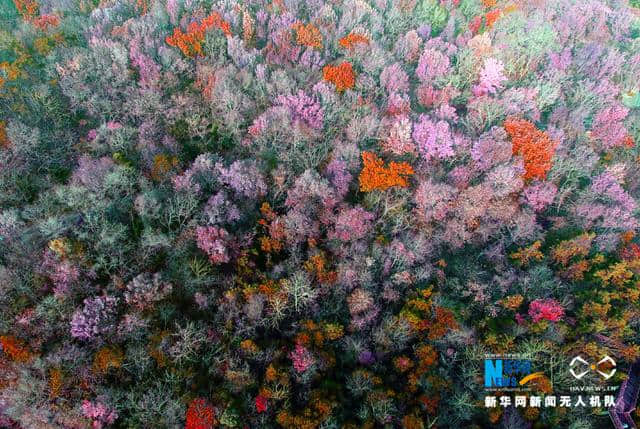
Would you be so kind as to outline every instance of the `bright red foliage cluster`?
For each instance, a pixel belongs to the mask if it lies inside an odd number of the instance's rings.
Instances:
[[[216,423],[215,412],[212,406],[203,398],[196,398],[190,404],[186,414],[186,422],[185,429],[212,429]]]
[[[546,320],[554,322],[561,320],[564,315],[564,309],[558,302],[552,299],[536,299],[530,303],[529,310],[528,312],[534,322],[538,322],[541,320]]]
[[[267,398],[261,395],[258,395],[255,399],[255,404],[257,412],[260,413],[265,412],[267,409]]]

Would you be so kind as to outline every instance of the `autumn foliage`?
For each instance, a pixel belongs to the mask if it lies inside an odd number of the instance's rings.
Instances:
[[[29,351],[25,343],[21,340],[13,336],[9,335],[0,336],[0,344],[2,348],[2,352],[12,360],[16,362],[25,362],[29,361],[32,355]]]
[[[499,9],[495,9],[486,13],[485,17],[486,23],[487,28],[491,28],[494,24],[502,15],[502,11]]]
[[[0,427],[251,429],[514,427],[558,428],[611,426],[606,408],[577,391],[564,400],[569,361],[579,354],[593,365],[608,354],[619,364],[614,378],[607,381],[591,370],[584,382],[611,386],[640,379],[626,374],[640,356],[640,180],[640,91],[637,87],[640,36],[639,1],[569,0],[249,0],[2,0],[0,38]],[[481,358],[523,353],[543,375],[529,382],[524,405],[503,379],[486,389]],[[527,399],[545,393],[564,404],[538,407]],[[602,389],[593,396],[617,400],[620,391]]]
[[[355,45],[360,44],[369,44],[369,38],[363,35],[355,33],[351,33],[344,37],[339,40],[339,45],[344,48],[350,49],[354,47]]]
[[[391,162],[388,167],[384,167],[384,162],[373,153],[364,151],[362,155],[364,166],[359,176],[360,190],[364,192],[369,192],[375,190],[385,190],[391,187],[397,186],[404,187],[408,186],[407,176],[412,175],[414,172],[411,166],[405,162],[399,163]]]
[[[154,156],[152,168],[150,174],[153,179],[159,181],[163,180],[168,173],[174,168],[178,166],[178,161],[176,157],[165,155],[167,154],[158,154]]]
[[[267,411],[267,405],[268,403],[267,398],[261,395],[258,395],[255,399],[255,404],[256,410],[259,414],[260,413]]]
[[[195,398],[190,404],[186,414],[186,422],[185,429],[212,429],[216,423],[215,412],[212,406],[203,398]]]
[[[323,79],[332,83],[333,83],[338,91],[342,91],[353,88],[355,84],[355,74],[351,64],[347,62],[343,62],[337,66],[328,65],[323,68]]]
[[[38,3],[34,0],[14,0],[14,4],[18,12],[27,20],[34,18],[38,11],[39,7]]]
[[[96,354],[94,358],[93,368],[98,374],[102,374],[107,373],[111,368],[116,369],[121,367],[123,362],[124,356],[121,350],[115,347],[110,347],[102,347]]]
[[[310,24],[305,25],[299,22],[293,25],[293,27],[296,32],[296,40],[299,45],[311,47],[319,49],[323,48],[322,47],[322,36],[317,27],[309,23]]]
[[[33,25],[40,29],[40,30],[45,31],[50,28],[57,27],[60,21],[59,17],[55,15],[42,15],[32,21]]]
[[[552,158],[554,154],[556,144],[546,133],[536,128],[534,124],[524,119],[509,118],[504,122],[504,127],[512,141],[512,150],[514,155],[521,155],[524,160],[524,164],[525,172],[523,178],[529,180],[534,179],[545,180],[547,172],[552,168]]]
[[[49,371],[49,378],[48,382],[49,388],[49,398],[54,399],[58,397],[62,391],[64,386],[63,373],[59,368],[51,368]]]
[[[214,12],[199,22],[193,22],[188,25],[186,34],[179,28],[175,28],[173,34],[165,39],[166,43],[172,46],[179,48],[185,56],[192,57],[203,54],[202,47],[202,43],[208,30],[212,28],[218,28],[227,36],[231,36],[231,28],[229,23],[222,19],[221,14]]]
[[[5,121],[0,121],[0,148],[8,148],[10,144],[10,143],[7,136],[6,130],[6,126]]]

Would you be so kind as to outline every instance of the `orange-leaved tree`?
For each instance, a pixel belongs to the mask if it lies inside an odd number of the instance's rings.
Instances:
[[[229,23],[223,19],[218,12],[214,12],[199,22],[193,22],[188,25],[186,34],[179,28],[175,28],[172,35],[166,37],[166,43],[172,46],[179,48],[185,56],[192,57],[203,54],[201,42],[204,41],[206,31],[212,28],[218,28],[227,36],[231,35],[231,28]]]
[[[391,162],[388,167],[384,167],[384,162],[373,153],[365,151],[361,153],[364,165],[359,177],[360,191],[369,192],[375,190],[385,190],[394,186],[407,187],[408,183],[407,176],[412,175],[414,172],[411,166],[405,162],[399,163]]]
[[[552,158],[555,151],[556,143],[551,139],[547,133],[536,128],[534,124],[527,120],[510,117],[504,123],[504,127],[512,141],[512,151],[514,155],[519,155],[523,156],[525,172],[523,177],[527,180],[534,179],[545,180],[547,172],[552,168]]]
[[[344,48],[351,49],[357,44],[369,44],[369,38],[364,35],[356,33],[351,33],[344,37],[339,40],[339,45]]]
[[[355,75],[352,66],[349,62],[343,62],[337,66],[327,65],[323,68],[323,79],[332,83],[333,83],[338,91],[343,91],[354,87],[355,83]]]
[[[296,32],[296,41],[299,45],[322,49],[322,36],[318,28],[311,24],[304,25],[300,22],[298,22],[293,25],[293,27]]]

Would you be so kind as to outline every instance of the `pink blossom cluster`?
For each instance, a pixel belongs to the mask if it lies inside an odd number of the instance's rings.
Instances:
[[[490,94],[495,94],[498,90],[503,88],[503,83],[508,80],[504,73],[504,64],[500,61],[493,58],[487,58],[484,63],[484,65],[480,73],[480,80],[478,85],[474,86],[472,91],[475,96],[480,96]]]
[[[230,239],[230,235],[225,229],[212,226],[200,226],[196,228],[197,247],[202,250],[208,255],[210,261],[214,264],[220,264],[229,262],[230,258],[228,247]]]
[[[334,229],[329,233],[328,238],[344,241],[349,241],[363,238],[371,230],[371,222],[374,218],[373,214],[370,213],[359,207],[341,209],[335,222]]]
[[[82,404],[82,409],[85,417],[92,419],[92,429],[101,429],[106,426],[114,423],[118,416],[117,411],[109,408],[101,402],[97,402],[93,403],[85,399]]]
[[[306,94],[303,90],[299,90],[297,94],[293,95],[280,95],[277,99],[278,103],[288,108],[294,121],[300,121],[306,124],[313,129],[321,129],[323,125],[323,117],[324,113],[322,108],[318,102]]]
[[[414,124],[413,133],[413,137],[417,144],[424,158],[428,160],[435,159],[445,159],[454,156],[454,141],[449,124],[445,121],[441,120],[436,122],[432,121],[428,116],[423,114],[420,117],[418,122]]]
[[[315,363],[315,359],[309,351],[309,350],[299,343],[297,343],[293,351],[290,352],[289,355],[293,363],[294,368],[298,373],[302,373],[311,367]]]
[[[46,275],[50,278],[53,284],[53,288],[54,294],[58,297],[64,296],[69,292],[72,285],[80,279],[80,272],[77,266],[67,259],[58,258],[52,251],[48,250],[44,252],[42,265],[42,269]]]
[[[630,110],[619,105],[615,105],[601,110],[596,114],[592,127],[592,137],[602,142],[606,149],[622,145],[628,133],[623,123]]]
[[[557,188],[552,182],[545,182],[541,183],[537,183],[527,187],[523,193],[526,202],[530,206],[537,212],[541,212],[552,203],[557,193]]]

